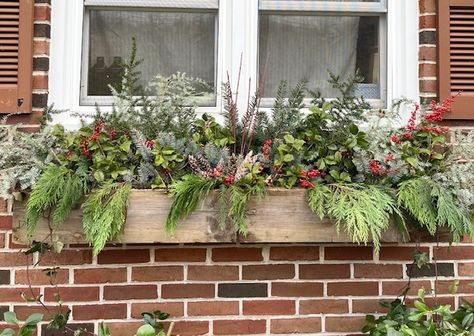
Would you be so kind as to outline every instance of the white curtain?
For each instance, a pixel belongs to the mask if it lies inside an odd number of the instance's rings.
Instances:
[[[175,12],[99,10],[90,10],[90,31],[89,66],[92,67],[96,63],[97,57],[104,57],[106,66],[111,66],[114,57],[120,56],[124,61],[129,55],[132,43],[132,38],[136,38],[139,58],[143,58],[143,63],[140,68],[144,84],[158,74],[169,75],[178,72],[184,72],[193,77],[201,78],[213,86],[215,85],[215,45],[217,12]]]
[[[264,96],[269,97],[274,97],[281,80],[286,80],[293,85],[303,78],[308,80],[310,89],[319,89],[324,97],[335,97],[337,92],[327,81],[329,77],[328,71],[343,77],[354,74],[356,68],[357,48],[359,24],[359,17],[339,16],[324,16],[284,15],[260,14],[259,62],[260,72],[262,73],[268,53],[269,56]]]

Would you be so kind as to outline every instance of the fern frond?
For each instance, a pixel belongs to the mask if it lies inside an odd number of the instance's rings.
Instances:
[[[89,196],[82,206],[83,212],[83,226],[87,241],[92,245],[94,255],[97,255],[104,247],[107,242],[117,237],[122,231],[126,216],[126,212],[128,197],[132,185],[128,183],[123,184],[110,182],[103,185],[97,190]]]
[[[469,213],[464,212],[462,207],[457,204],[452,194],[447,190],[439,185],[433,184],[431,195],[436,201],[438,226],[447,226],[453,235],[453,240],[457,242],[461,241],[464,235],[467,234],[472,238],[474,238],[474,223],[472,218]]]
[[[229,215],[234,222],[235,231],[240,234],[244,235],[244,236],[248,234],[248,220],[246,212],[246,207],[251,197],[256,197],[261,200],[266,194],[266,186],[262,184],[258,184],[249,187],[242,185],[235,184],[230,187],[230,202]]]
[[[200,201],[204,199],[209,193],[212,190],[217,186],[218,181],[213,179],[208,179],[195,175],[190,174],[183,176],[182,180],[173,183],[171,193],[175,198],[167,218],[166,225],[167,232],[173,233],[175,230],[179,221],[187,216],[196,209]]]
[[[354,242],[367,244],[371,238],[376,252],[380,250],[380,241],[382,233],[390,226],[390,215],[396,212],[399,213],[395,199],[382,188],[374,185],[350,184],[333,184],[331,187],[333,194],[327,205],[328,214],[335,219],[338,230],[342,226]]]
[[[69,215],[73,207],[81,198],[87,191],[87,185],[81,179],[78,175],[74,174],[67,174],[65,179],[64,186],[62,193],[62,197],[60,198],[53,214],[53,219],[52,221],[54,229],[58,229],[65,221]]]
[[[26,205],[26,209],[25,218],[28,235],[32,235],[40,218],[48,209],[52,209],[56,205],[63,195],[63,193],[66,183],[66,177],[69,172],[67,168],[52,164],[48,164],[45,168],[34,186]]]
[[[327,212],[327,200],[331,199],[332,194],[330,189],[327,185],[321,184],[316,184],[314,188],[309,190],[307,196],[308,200],[308,204],[311,210],[315,213],[322,219],[326,216]]]
[[[427,228],[428,232],[433,235],[435,234],[438,227],[437,212],[433,204],[431,193],[432,185],[428,179],[424,178],[414,178],[400,183],[397,197],[399,205],[403,206],[418,222],[418,223]]]

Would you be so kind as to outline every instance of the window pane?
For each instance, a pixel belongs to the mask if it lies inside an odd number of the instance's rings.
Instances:
[[[281,80],[288,80],[291,85],[304,78],[309,81],[309,87],[320,91],[323,96],[330,98],[336,97],[338,91],[327,82],[329,78],[329,71],[344,78],[355,73],[356,69],[360,70],[365,79],[363,84],[359,85],[357,95],[363,95],[367,98],[380,98],[379,61],[380,57],[378,32],[379,18],[374,16],[324,16],[261,14],[259,28],[259,69],[263,70],[267,55],[269,55],[264,96],[269,97],[274,97]]]
[[[207,82],[212,89],[210,95],[215,96],[215,66],[216,22],[217,12],[190,12],[114,10],[91,10],[90,13],[88,95],[98,96],[111,95],[108,84],[116,85],[120,83],[121,71],[119,64],[129,56],[132,45],[132,38],[136,39],[139,59],[144,59],[139,68],[142,74],[143,86],[158,74],[166,76],[179,72],[185,72],[188,76],[197,77]]]

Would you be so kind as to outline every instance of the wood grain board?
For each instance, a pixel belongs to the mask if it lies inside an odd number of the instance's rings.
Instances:
[[[165,223],[173,199],[162,191],[150,190],[132,190],[130,194],[126,221],[123,234],[119,242],[124,243],[230,243],[238,241],[246,243],[284,243],[351,242],[350,238],[343,232],[338,233],[335,224],[328,219],[321,219],[309,209],[306,199],[306,190],[298,189],[289,190],[283,189],[271,189],[263,200],[252,199],[248,205],[247,210],[249,221],[249,232],[247,236],[238,236],[234,233],[232,221],[228,221],[224,229],[219,228],[216,216],[216,192],[211,193],[198,209],[187,218],[179,223],[175,233],[171,235],[165,231]],[[55,232],[61,242],[71,244],[85,243],[84,235],[82,229],[82,210],[78,208],[73,210],[68,220]],[[18,203],[14,210],[14,240],[20,243],[24,243],[28,241],[23,220],[24,214],[24,207]],[[37,229],[32,239],[39,241],[44,240],[49,234],[48,222],[44,219],[38,223]],[[401,242],[401,236],[393,226],[383,234],[383,242]]]

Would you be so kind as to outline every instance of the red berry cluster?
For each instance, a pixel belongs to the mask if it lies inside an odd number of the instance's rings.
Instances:
[[[220,177],[222,174],[222,167],[219,165],[217,165],[213,170],[208,172],[207,175],[207,177]]]
[[[66,158],[69,162],[70,161],[72,157],[72,153],[69,149],[66,153]]]
[[[456,96],[445,99],[441,104],[440,104],[433,100],[432,100],[430,104],[431,106],[431,112],[429,113],[425,116],[425,120],[429,122],[439,122],[443,120],[442,114],[449,112],[451,110],[451,106]]]
[[[311,179],[313,179],[319,176],[323,176],[325,174],[323,173],[316,169],[317,170],[305,171],[307,170],[302,170],[301,172],[300,185],[302,188],[309,189],[313,189],[314,185],[311,181]]]
[[[370,160],[369,165],[370,163],[370,170],[373,174],[378,175],[382,175],[382,168],[379,161],[377,160]]]
[[[91,141],[95,141],[99,139],[98,138],[100,134],[104,128],[104,123],[103,119],[99,119],[97,122],[96,127],[95,125],[94,131],[90,139]]]
[[[273,143],[272,140],[268,139],[264,142],[262,149],[262,153],[264,160],[269,160],[270,158],[270,151]]]
[[[83,151],[83,154],[87,156],[90,154],[90,150],[88,148],[89,144],[87,140],[88,139],[83,138],[83,140],[81,142],[81,147]]]
[[[395,159],[394,155],[390,153],[391,154],[388,154],[385,158],[385,162],[389,163],[390,162],[395,161]]]
[[[392,135],[391,137],[391,141],[397,144],[400,144],[401,142],[401,141],[397,135]]]
[[[415,129],[416,125],[416,122],[417,114],[420,108],[420,105],[418,104],[415,105],[415,110],[411,112],[411,116],[408,122],[408,124],[406,128],[411,131]]]
[[[116,136],[117,135],[117,131],[115,129],[111,128],[110,127],[108,134],[109,132],[109,137],[112,138]]]
[[[233,184],[235,179],[234,175],[230,175],[226,176],[224,180],[224,184],[228,185]]]

